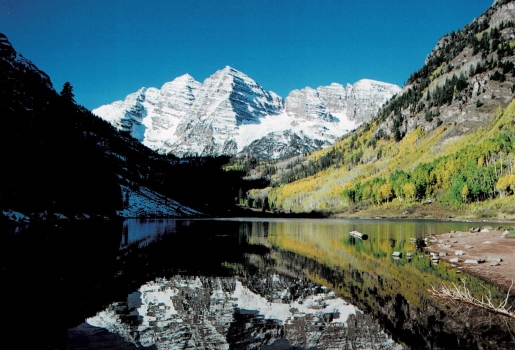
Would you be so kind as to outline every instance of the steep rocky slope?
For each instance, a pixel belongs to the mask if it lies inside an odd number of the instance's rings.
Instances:
[[[423,67],[409,77],[408,82],[397,96],[379,112],[379,123],[376,133],[384,133],[398,139],[418,128],[428,131],[433,130],[442,124],[458,124],[458,130],[462,133],[484,126],[492,120],[492,113],[498,106],[505,107],[513,98],[514,73],[513,42],[515,38],[515,30],[513,22],[515,18],[515,4],[511,1],[495,1],[493,6],[471,23],[460,30],[446,35],[439,40],[436,46],[428,56]]]

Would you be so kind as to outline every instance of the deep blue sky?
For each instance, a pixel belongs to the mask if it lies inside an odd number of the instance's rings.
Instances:
[[[425,58],[441,36],[462,27],[481,14],[492,4],[493,0],[409,0],[395,1],[373,0],[189,0],[0,0],[0,31],[7,35],[14,48],[50,75],[56,91],[60,91],[64,82],[71,81],[77,102],[91,109],[124,97],[142,87],[157,87],[187,72],[200,82],[216,71],[229,65],[247,74],[267,90],[273,90],[284,98],[292,90],[307,86],[316,87],[334,82],[344,84],[367,78],[403,85],[412,72],[422,67]]]

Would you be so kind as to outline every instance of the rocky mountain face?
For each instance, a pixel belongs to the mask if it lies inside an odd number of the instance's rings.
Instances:
[[[330,144],[345,133],[371,118],[381,105],[401,89],[395,85],[369,80],[362,80],[346,87],[336,84],[316,89],[308,88],[292,91],[285,100],[273,92],[267,92],[248,76],[230,67],[226,67],[209,77],[201,84],[187,74],[163,85],[161,89],[143,88],[122,100],[98,108],[92,111],[119,129],[126,131],[150,148],[164,154],[171,153],[178,156],[251,154],[257,158],[272,159],[309,152]]]
[[[402,89],[379,113],[380,125],[376,134],[379,139],[387,135],[398,141],[407,134],[418,128],[428,131],[434,130],[441,125],[455,125],[461,134],[488,124],[496,108],[500,106],[504,108],[513,98],[513,82],[515,75],[512,41],[515,37],[515,3],[511,0],[498,0],[483,14],[457,32],[453,32],[442,37],[427,58],[423,67],[411,75],[407,83]]]
[[[174,143],[167,142],[170,152],[179,155],[199,154],[204,155],[234,155],[238,150],[237,137],[241,135],[240,126],[260,123],[260,117],[279,115],[283,102],[277,95],[265,91],[251,79],[247,76],[229,67],[227,67],[206,79],[199,90],[198,97],[191,107],[186,118],[180,122],[175,132],[178,140]]]
[[[391,96],[400,91],[396,86],[380,82],[367,79],[362,79],[353,85],[349,84],[345,87],[337,83],[333,83],[329,86],[324,86],[314,89],[307,87],[305,89],[292,91],[285,100],[287,114],[299,118],[310,120],[320,119],[329,122],[338,122],[338,118],[345,120],[351,121],[358,125],[371,119],[377,111],[380,106],[385,102],[385,96]]]

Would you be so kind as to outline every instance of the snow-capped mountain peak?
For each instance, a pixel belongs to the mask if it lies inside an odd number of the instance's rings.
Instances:
[[[189,83],[195,81],[195,79],[189,74],[187,73],[174,79],[174,81],[181,82]]]
[[[285,100],[275,93],[266,91],[251,77],[227,65],[200,83],[187,73],[163,85],[161,89],[143,88],[119,101],[97,108],[93,112],[120,129],[128,131],[145,145],[161,153],[172,153],[179,156],[196,155],[234,155],[245,150],[260,158],[274,158],[308,152],[332,143],[338,137],[372,117],[382,104],[401,88],[394,85],[366,79],[345,87],[337,83],[315,89],[309,87],[291,92]]]

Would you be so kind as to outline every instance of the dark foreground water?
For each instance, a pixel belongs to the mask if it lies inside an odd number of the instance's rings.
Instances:
[[[242,220],[127,220],[123,223],[108,225],[91,224],[59,230],[37,230],[1,236],[0,245],[1,272],[0,299],[0,349],[7,349],[261,349],[480,349],[514,349],[513,323],[472,309],[460,308],[429,298],[427,289],[434,285],[459,281],[464,276],[473,292],[484,292],[479,280],[458,273],[444,264],[433,265],[412,240],[453,230],[467,230],[472,224],[454,222],[371,220]],[[348,235],[352,229],[368,234],[368,241],[356,240]],[[404,253],[401,259],[394,259],[391,254],[395,251]],[[494,296],[503,297],[502,293],[488,286]]]

